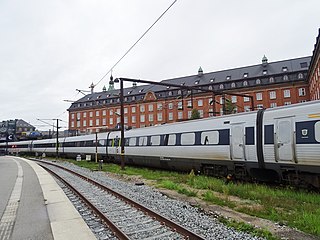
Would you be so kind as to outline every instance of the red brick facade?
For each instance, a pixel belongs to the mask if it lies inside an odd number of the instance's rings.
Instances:
[[[316,100],[320,99],[320,28],[319,30],[319,35],[318,35],[312,57],[308,75],[309,84],[310,88],[310,99],[312,100]]]

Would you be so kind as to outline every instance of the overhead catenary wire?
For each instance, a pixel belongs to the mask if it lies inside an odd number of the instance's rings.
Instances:
[[[136,45],[151,29],[166,13],[177,1],[178,0],[174,0],[171,4],[156,20],[141,36],[125,53],[109,70],[108,72],[104,74],[102,78],[95,84],[93,85],[96,86],[111,72],[112,72],[113,68],[115,68],[124,57],[133,49]]]

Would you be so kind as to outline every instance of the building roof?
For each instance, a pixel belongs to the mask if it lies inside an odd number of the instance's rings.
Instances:
[[[218,71],[200,74],[198,73],[194,75],[168,79],[161,81],[163,83],[170,83],[178,85],[193,86],[197,86],[218,84],[235,82],[246,79],[256,79],[279,75],[288,74],[301,71],[305,72],[307,71],[311,60],[310,56],[291,59],[267,63],[267,58],[264,56],[261,63],[256,65],[242,67]],[[112,98],[119,98],[120,89],[115,89],[110,91],[97,92],[89,94],[81,98],[72,104],[70,108],[75,107],[80,104],[86,102],[104,100]],[[140,86],[125,88],[124,91],[124,97],[143,95],[149,91],[156,92],[166,91],[170,88],[164,86],[154,85],[138,85]]]
[[[317,61],[317,59],[320,53],[320,27],[318,30],[318,36],[316,38],[316,43],[314,44],[314,48],[310,64],[310,68],[309,69],[307,78],[309,82],[312,79],[310,78],[313,70]]]

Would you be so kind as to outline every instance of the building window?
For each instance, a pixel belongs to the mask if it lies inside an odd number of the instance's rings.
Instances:
[[[245,112],[249,112],[251,110],[250,107],[251,106],[244,106],[244,110]]]
[[[145,109],[144,105],[140,105],[140,112],[144,112],[145,110]]]
[[[110,118],[109,120],[109,124],[112,125],[113,123],[113,118]]]
[[[203,110],[198,110],[199,112],[200,117],[203,118],[204,112]]]
[[[261,80],[260,79],[256,79],[256,83],[257,85],[261,84]]]
[[[290,89],[287,89],[283,91],[284,95],[284,98],[287,98],[291,96],[290,91]]]
[[[187,105],[188,108],[192,108],[193,106],[192,105],[192,101],[190,100],[188,100]]]
[[[188,119],[190,119],[192,115],[192,111],[188,111]]]
[[[135,101],[136,99],[136,97],[134,96],[132,96],[132,101]]]
[[[283,78],[284,81],[287,81],[289,79],[288,76],[289,75],[284,75]]]
[[[169,109],[173,109],[173,103],[169,103],[168,106]]]
[[[124,114],[127,114],[128,112],[128,108],[126,108],[128,107],[124,108]]]
[[[132,123],[136,123],[136,116],[132,116],[131,119]]]
[[[244,73],[243,76],[243,78],[247,78],[248,77],[248,73]]]
[[[120,117],[117,117],[116,122],[117,120],[117,124],[120,123],[121,120]]]
[[[291,105],[291,104],[290,100],[289,102],[284,102],[284,105]]]
[[[302,73],[299,73],[298,75],[298,79],[303,79],[303,77],[304,77]]]
[[[124,118],[124,123],[127,124],[128,122],[128,117],[126,115]]]
[[[220,84],[219,89],[224,89],[224,85],[222,84]]]
[[[208,88],[210,90],[214,89],[213,88],[211,84]]]
[[[277,103],[271,103],[270,105],[270,109],[271,108],[277,107]]]
[[[121,115],[121,109],[117,109],[116,112],[118,116]]]
[[[71,115],[71,116],[72,121],[75,117],[75,114],[73,112]]]
[[[149,114],[148,119],[149,117],[149,122],[153,122],[153,114]]]
[[[256,100],[262,100],[262,93],[256,93]]]
[[[102,120],[102,125],[104,125],[105,127],[106,123],[106,119],[104,117]]]
[[[237,96],[232,96],[231,101],[233,102],[231,103],[236,103],[237,101]]]
[[[112,116],[113,115],[113,111],[112,108],[109,112],[109,115]]]
[[[157,103],[157,110],[162,110],[162,103]]]
[[[226,80],[230,80],[231,78],[231,76],[226,76]]]
[[[288,70],[288,68],[286,67],[282,67],[282,71],[285,72],[289,71]]]
[[[86,116],[86,112],[83,112],[83,118],[87,117]]]
[[[203,100],[201,99],[199,100],[198,101],[198,105],[199,107],[203,106]]]
[[[149,112],[153,111],[153,104],[149,104],[148,107]]]
[[[145,122],[145,115],[140,115],[140,122]]]
[[[265,75],[267,75],[267,70],[263,70],[262,74]]]
[[[99,111],[96,111],[96,116],[99,116]]]
[[[303,68],[307,68],[308,66],[307,62],[302,62],[301,64],[300,62],[300,67]]]
[[[96,119],[96,126],[99,126],[100,122],[99,119]]]
[[[181,100],[179,103],[178,101],[178,110],[182,110],[183,108],[183,104]]]
[[[248,84],[248,82],[247,81],[243,81],[243,86],[247,86]]]
[[[248,97],[243,97],[244,102],[249,102],[250,100],[250,98]]]
[[[236,86],[237,85],[233,82],[232,84],[231,82],[231,88],[235,88]]]
[[[132,113],[135,113],[136,111],[136,107],[134,105],[131,109]]]
[[[276,91],[270,91],[269,94],[270,99],[276,99]]]
[[[77,127],[80,127],[80,121],[77,121]],[[27,127],[26,130],[27,132]]]
[[[178,119],[183,119],[183,112],[178,112]]]
[[[83,120],[83,127],[86,127],[86,120]]]
[[[269,83],[274,83],[274,77],[270,77],[269,79]]]
[[[168,95],[171,96],[173,95],[173,92],[171,91],[169,91]]]
[[[257,104],[257,109],[263,109],[263,107],[264,109],[263,104]]]
[[[74,122],[71,122],[71,127],[74,128]]]
[[[106,116],[106,110],[103,110],[102,113],[103,116]]]
[[[162,121],[162,113],[160,112],[161,113],[157,113],[157,119],[158,121]]]
[[[169,120],[173,120],[173,113],[171,111],[169,114]]]
[[[89,122],[89,126],[92,127],[93,126],[93,122],[92,118]]]
[[[305,88],[300,88],[298,89],[299,95],[300,96],[305,96],[306,94]]]

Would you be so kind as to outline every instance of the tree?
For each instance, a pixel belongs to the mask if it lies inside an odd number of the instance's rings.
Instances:
[[[194,108],[193,110],[192,108],[191,119],[191,120],[194,119],[200,119],[200,114],[198,110]]]

